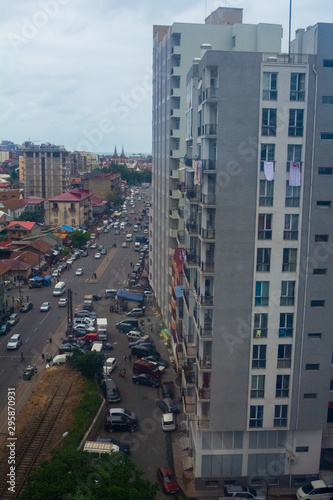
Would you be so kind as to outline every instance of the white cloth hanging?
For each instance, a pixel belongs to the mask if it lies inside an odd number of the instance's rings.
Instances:
[[[289,186],[300,186],[301,184],[300,162],[290,162],[289,181]]]
[[[265,160],[264,165],[264,170],[265,176],[268,181],[272,181],[274,178],[274,162],[266,162]]]

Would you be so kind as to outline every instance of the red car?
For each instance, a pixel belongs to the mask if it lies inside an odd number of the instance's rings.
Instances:
[[[175,494],[179,492],[180,488],[177,481],[173,471],[170,467],[162,467],[157,470],[157,478],[160,483],[161,483],[163,491],[167,494]]]

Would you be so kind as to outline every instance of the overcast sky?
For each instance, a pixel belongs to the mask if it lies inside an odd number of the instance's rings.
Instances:
[[[175,22],[202,23],[206,15],[220,6],[243,8],[243,22],[253,24],[260,22],[282,24],[284,31],[283,51],[287,51],[289,0],[228,0],[220,2],[213,0],[134,0],[130,1],[108,0],[0,0],[1,14],[1,37],[0,60],[2,71],[0,91],[0,140],[11,140],[19,144],[29,139],[37,143],[48,142],[65,145],[69,150],[88,150],[98,152],[113,152],[116,144],[119,153],[123,144],[126,152],[151,152],[151,92],[152,24],[171,24]],[[333,22],[333,12],[331,0],[293,0],[292,35],[300,27],[305,28],[318,22]]]

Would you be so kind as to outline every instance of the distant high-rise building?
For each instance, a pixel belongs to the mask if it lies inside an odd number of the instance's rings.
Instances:
[[[35,196],[45,198],[50,198],[58,195],[66,191],[70,185],[70,173],[69,152],[62,146],[56,146],[48,143],[37,146],[30,142],[25,142],[19,149],[19,176],[24,188],[25,197]]]

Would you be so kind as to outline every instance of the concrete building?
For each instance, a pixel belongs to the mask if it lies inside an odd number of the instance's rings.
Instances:
[[[89,225],[92,221],[92,193],[85,189],[76,188],[55,197],[53,197],[44,203],[45,213],[45,225],[54,227],[57,226],[67,225],[77,229]]]
[[[212,44],[215,50],[236,51],[258,51],[279,52],[281,44],[282,30],[281,25],[270,25],[266,24],[250,25],[241,24],[242,16],[242,9],[219,8],[206,19],[206,24],[175,23],[171,26],[154,26],[153,55],[153,151],[152,205],[150,210],[152,235],[151,244],[152,264],[150,268],[150,279],[160,307],[163,319],[169,326],[171,315],[170,305],[171,293],[171,277],[170,270],[173,251],[184,240],[184,228],[182,216],[184,200],[179,186],[183,179],[183,170],[186,162],[185,151],[186,75],[192,64],[194,58],[200,56],[202,43]],[[221,25],[223,18],[229,24]],[[240,24],[231,24],[236,21]]]
[[[333,189],[333,114],[331,109],[333,81],[333,25],[320,24],[297,32],[290,55],[207,50],[187,74],[187,159],[193,164],[186,171],[184,216],[185,222],[184,316],[182,325],[183,365],[182,387],[196,488],[221,488],[228,483],[286,487],[297,487],[316,476],[333,450],[332,426],[332,361],[333,343],[330,329],[333,319],[333,312],[329,305],[333,290],[330,276],[333,271],[331,239],[333,229],[331,209]]]
[[[184,65],[183,44],[191,46],[184,24],[155,29],[154,64],[153,131],[152,281],[164,318],[171,330],[174,352],[182,369],[183,406],[186,417],[183,427],[188,433],[188,461],[193,469],[189,478],[198,490],[207,490],[222,497],[225,484],[277,487],[296,487],[318,476],[319,470],[330,466],[333,448],[332,341],[332,261],[333,125],[332,98],[333,78],[333,25],[321,23],[304,30],[298,30],[289,55],[280,53],[280,47],[272,49],[272,36],[269,44],[267,34],[279,32],[266,26],[259,43],[254,42],[252,29],[241,24],[218,27],[223,44],[202,35],[194,24],[192,44],[202,43],[202,52],[192,53],[186,80],[183,73],[177,75],[181,88],[176,122],[174,118],[175,100],[170,73],[179,73],[179,64],[173,68],[174,53]],[[187,251],[183,276],[184,298],[182,314],[172,313],[176,309],[175,278],[171,262],[176,246]],[[174,142],[174,123],[180,146]]]
[[[30,142],[25,142],[19,149],[19,173],[20,181],[23,185],[24,191],[26,197],[34,196],[38,197],[47,198],[58,195],[66,191],[69,187],[70,174],[69,159],[69,152],[62,146],[56,146],[48,143],[37,146]]]

